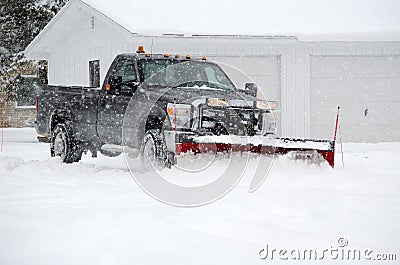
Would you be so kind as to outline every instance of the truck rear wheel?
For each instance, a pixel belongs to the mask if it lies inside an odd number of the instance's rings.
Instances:
[[[154,168],[161,169],[166,167],[171,168],[171,163],[169,160],[168,154],[163,136],[158,130],[152,129],[145,133],[143,141],[141,153],[142,155],[142,161],[144,166],[146,170],[150,170]]]
[[[50,146],[51,156],[53,157],[60,156],[64,163],[70,163],[77,162],[81,160],[83,150],[80,144],[75,138],[73,134],[72,128],[68,125],[64,123],[57,124],[52,133]]]

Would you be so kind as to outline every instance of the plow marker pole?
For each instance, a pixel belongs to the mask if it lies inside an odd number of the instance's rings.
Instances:
[[[335,128],[334,135],[334,140],[336,143],[337,132],[338,128],[339,116],[340,106],[338,106],[338,108],[336,118]]]
[[[335,125],[334,138],[334,145],[336,145],[336,140],[338,128],[340,131],[339,126],[339,118],[340,110],[340,106],[338,106],[337,112]],[[343,155],[342,144],[341,142],[342,158],[342,162],[344,168]],[[335,154],[335,150],[336,148],[334,147],[333,157]],[[341,140],[341,135],[340,136],[340,142]],[[331,166],[334,167],[334,165]],[[341,130],[340,133],[341,134]]]

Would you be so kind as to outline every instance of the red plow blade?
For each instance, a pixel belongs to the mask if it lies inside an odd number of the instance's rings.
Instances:
[[[175,154],[179,155],[182,153],[192,152],[196,154],[210,152],[248,152],[264,154],[279,154],[281,155],[293,152],[300,154],[296,156],[307,160],[315,153],[319,154],[323,159],[327,161],[330,166],[334,168],[334,163],[335,141],[283,138],[272,138],[266,139],[246,137],[230,136],[224,137],[229,139],[229,141],[222,136],[203,136],[201,137],[197,137],[188,141],[177,142],[175,146],[176,148]],[[242,143],[246,140],[251,141],[247,143]]]
[[[340,106],[338,106],[335,125],[334,136],[333,141],[327,140],[297,139],[291,138],[276,138],[265,136],[237,136],[231,135],[209,136],[203,136],[195,137],[180,135],[174,135],[175,141],[175,154],[177,155],[188,152],[201,153],[212,151],[217,152],[250,152],[264,154],[278,154],[282,155],[291,153],[292,152],[296,153],[296,157],[299,157],[303,159],[312,159],[315,154],[327,161],[330,166],[334,169],[335,161],[335,145],[337,133],[339,126],[339,116]]]
[[[279,138],[276,146],[275,147],[275,154],[286,154],[290,152],[303,153],[307,154],[311,152],[315,152],[319,154],[323,159],[327,161],[329,165],[333,168],[334,167],[335,147],[335,141],[319,140],[299,139],[283,138]]]

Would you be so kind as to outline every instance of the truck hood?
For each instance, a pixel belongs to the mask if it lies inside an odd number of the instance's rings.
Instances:
[[[216,98],[226,99],[235,102],[253,102],[257,100],[257,98],[237,91],[228,91],[219,89],[203,87],[198,88],[184,87],[179,87],[177,88],[154,88],[145,90],[144,92],[148,98],[154,101],[171,102],[181,103],[186,104],[191,104],[196,101],[199,101],[199,99]]]

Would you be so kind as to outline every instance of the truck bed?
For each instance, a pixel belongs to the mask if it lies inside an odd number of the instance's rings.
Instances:
[[[100,90],[99,88],[78,86],[58,86],[50,85],[43,88],[38,99],[38,111],[36,123],[36,127],[38,134],[47,137],[50,135],[51,126],[50,123],[52,115],[68,115],[74,125],[74,130],[77,137],[82,139],[89,140],[93,137],[97,137],[96,127],[97,117],[97,106]]]

